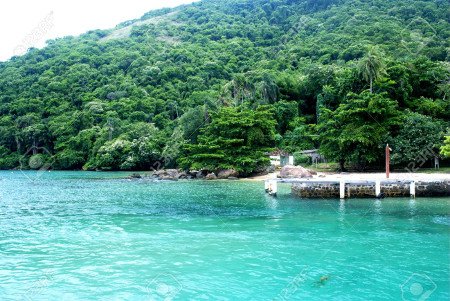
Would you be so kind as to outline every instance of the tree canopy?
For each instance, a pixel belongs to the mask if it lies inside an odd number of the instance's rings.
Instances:
[[[269,164],[269,159],[266,153],[270,152],[275,140],[275,127],[276,123],[269,108],[262,106],[256,110],[242,109],[231,107],[224,107],[214,114],[211,122],[203,129],[203,133],[198,138],[198,144],[191,144],[186,147],[187,151],[184,157],[180,159],[181,165],[188,169],[207,170],[233,169],[244,175],[249,174]]]
[[[248,173],[267,163],[262,154],[268,149],[280,148],[293,152],[308,148],[319,148],[332,160],[360,168],[379,164],[383,156],[381,146],[389,142],[403,156],[395,162],[402,165],[415,151],[409,153],[399,144],[412,145],[414,136],[398,122],[416,119],[427,124],[413,129],[433,136],[433,146],[437,152],[444,142],[443,133],[435,129],[449,127],[450,113],[449,61],[450,19],[448,1],[395,0],[321,0],[204,0],[190,5],[149,12],[139,19],[125,22],[110,30],[94,30],[77,37],[67,37],[49,41],[43,49],[29,49],[25,55],[0,63],[0,168],[18,168],[23,160],[39,154],[51,158],[53,168],[63,169],[138,170],[160,166],[221,167],[232,166]],[[253,125],[255,133],[246,123],[238,121],[239,115]],[[254,157],[247,148],[254,148],[259,155]],[[218,124],[230,129],[218,129]]]

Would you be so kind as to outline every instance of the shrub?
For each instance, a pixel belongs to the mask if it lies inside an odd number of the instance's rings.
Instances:
[[[311,158],[309,156],[305,156],[305,155],[299,152],[295,152],[297,153],[294,153],[294,164],[297,165],[310,165],[311,163]]]
[[[45,159],[44,155],[40,154],[36,154],[36,155],[31,156],[29,160],[28,161],[28,166],[24,167],[27,168],[29,168],[33,170],[36,170],[42,167],[45,163]]]

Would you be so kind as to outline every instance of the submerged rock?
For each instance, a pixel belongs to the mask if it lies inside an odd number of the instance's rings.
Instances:
[[[141,174],[137,173],[134,173],[130,175],[129,178],[132,179],[140,179],[142,178]]]
[[[313,175],[315,173],[301,166],[298,166],[288,165],[286,166],[285,166],[281,169],[279,177],[282,178],[311,178]]]

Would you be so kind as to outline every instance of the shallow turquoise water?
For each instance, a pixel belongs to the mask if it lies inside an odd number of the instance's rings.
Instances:
[[[287,185],[276,199],[264,195],[262,183],[225,181],[221,182],[150,182],[142,180],[121,180],[122,173],[50,172],[35,178],[36,173],[0,172],[0,300],[403,300],[449,300],[450,198],[423,199],[349,200],[300,200],[290,197]]]

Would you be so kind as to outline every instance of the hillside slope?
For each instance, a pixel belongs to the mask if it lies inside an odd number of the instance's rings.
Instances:
[[[79,37],[68,37],[50,41],[45,49],[30,49],[27,54],[0,64],[0,168],[37,167],[46,161],[58,169],[147,169],[163,165],[214,169],[230,167],[249,174],[260,167],[246,164],[248,153],[236,154],[236,161],[222,159],[234,153],[217,151],[225,148],[258,149],[261,157],[267,149],[278,147],[292,152],[318,146],[330,159],[357,166],[377,165],[382,158],[382,149],[387,141],[398,151],[397,163],[406,165],[426,147],[436,150],[442,143],[443,133],[450,119],[449,76],[450,4],[444,0],[423,1],[413,0],[234,0],[230,1],[204,0],[190,5],[150,12],[140,19],[122,23],[114,29],[91,31]],[[247,113],[256,109],[269,111],[274,121],[274,130],[263,123],[257,134],[249,131],[244,136],[224,133],[212,128],[225,118],[245,118],[250,124],[257,124],[258,115]],[[408,123],[425,125],[410,132],[401,125]],[[236,122],[226,125],[240,133],[244,125]],[[418,134],[433,137],[426,141],[412,141]],[[417,146],[413,149],[400,146],[406,143]],[[263,166],[267,161],[251,157]],[[218,135],[223,138],[213,142],[211,137]]]

